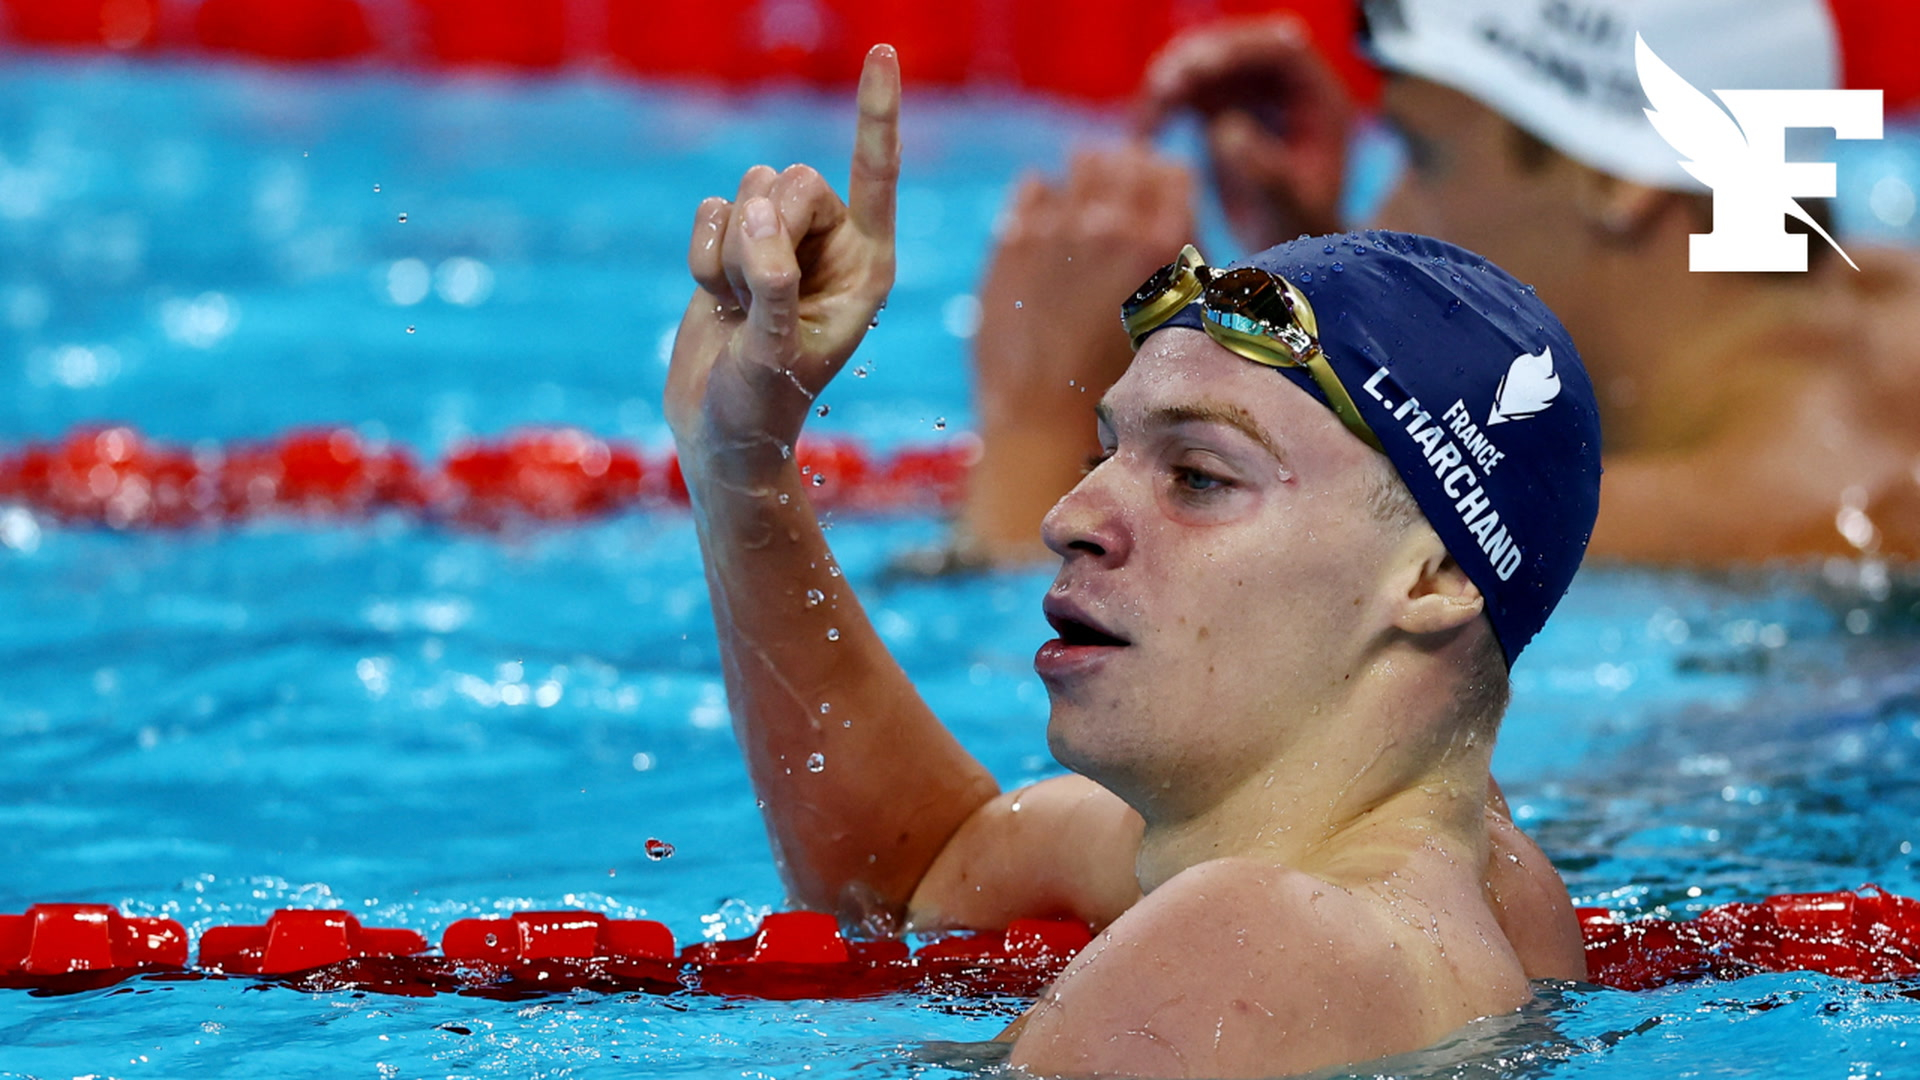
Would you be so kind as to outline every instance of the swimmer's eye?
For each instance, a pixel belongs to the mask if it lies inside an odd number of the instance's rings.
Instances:
[[[1221,478],[1199,470],[1187,467],[1175,467],[1173,471],[1175,482],[1181,493],[1193,495],[1206,494],[1225,489],[1230,486],[1229,482]]]

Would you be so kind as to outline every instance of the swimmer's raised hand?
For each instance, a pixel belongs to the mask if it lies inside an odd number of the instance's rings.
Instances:
[[[866,333],[893,283],[900,80],[897,56],[891,46],[877,44],[866,57],[858,92],[859,116],[846,203],[813,168],[797,164],[781,172],[759,165],[744,174],[734,201],[710,197],[697,210],[688,260],[697,288],[676,336],[666,392],[666,414],[684,460],[717,454],[749,461],[785,460],[814,400],[845,363]]]

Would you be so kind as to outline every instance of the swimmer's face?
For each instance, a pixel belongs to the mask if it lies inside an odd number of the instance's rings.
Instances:
[[[1344,429],[1333,413],[1278,373],[1235,356],[1198,331],[1172,328],[1153,335],[1101,403],[1100,436],[1105,458],[1046,517],[1042,536],[1064,562],[1046,602],[1057,636],[1035,659],[1052,699],[1049,741],[1061,762],[1112,789],[1145,814],[1159,808],[1174,816],[1215,802],[1290,754],[1310,754],[1314,740],[1339,737],[1306,716],[1332,716],[1391,617],[1387,576],[1399,539],[1367,509],[1375,453]]]
[[[1407,161],[1397,184],[1372,225],[1431,235],[1481,253],[1522,280],[1532,283],[1557,307],[1571,287],[1560,287],[1580,255],[1574,239],[1586,229],[1579,208],[1582,169],[1560,154],[1529,147],[1512,123],[1467,95],[1421,78],[1393,75],[1382,90],[1382,115],[1401,137]]]

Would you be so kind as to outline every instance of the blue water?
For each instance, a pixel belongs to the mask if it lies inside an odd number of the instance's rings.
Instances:
[[[0,511],[0,911],[53,900],[101,901],[188,924],[258,923],[277,906],[336,906],[429,936],[469,915],[568,906],[664,920],[682,942],[744,934],[783,898],[730,732],[692,531],[682,515],[639,514],[578,528],[468,534],[394,520],[122,535]],[[678,260],[692,206],[757,161],[839,163],[848,149],[845,103],[800,95],[728,99],[591,81],[455,80],[16,60],[0,72],[0,436],[17,441],[112,417],[176,442],[265,436],[305,423],[349,423],[436,455],[459,436],[564,422],[659,448],[663,345],[686,295]],[[1579,902],[1685,914],[1709,903],[1872,882],[1920,895],[1920,583],[1871,564],[1837,563],[1711,577],[1591,568],[1521,664],[1496,766],[1520,818],[1562,867]],[[979,1071],[967,1053],[926,1044],[989,1039],[1019,1001],[764,1004],[584,993],[525,1003],[307,993],[237,981],[152,982],[56,998],[0,990],[0,1076],[934,1076]],[[1476,1025],[1448,1045],[1364,1070],[1403,1076],[1894,1076],[1908,1074],[1920,1005],[1891,989],[1792,974],[1634,995],[1552,987],[1525,1013]],[[835,385],[826,427],[884,447],[967,426],[965,312],[1000,199],[1022,165],[1050,162],[1102,120],[1023,104],[914,98],[908,107],[900,285],[867,354],[873,374]],[[933,519],[839,519],[831,536],[883,634],[965,743],[1008,785],[1047,774],[1044,694],[1029,669],[1045,572],[913,585],[882,580],[888,559],[941,533]],[[648,838],[674,845],[670,859],[647,858]]]

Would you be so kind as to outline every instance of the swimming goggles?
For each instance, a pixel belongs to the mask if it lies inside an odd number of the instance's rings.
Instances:
[[[1217,343],[1248,360],[1274,368],[1303,367],[1325,396],[1334,413],[1350,431],[1375,450],[1385,451],[1328,362],[1317,337],[1317,319],[1305,295],[1288,279],[1261,268],[1249,266],[1223,270],[1208,265],[1194,246],[1188,243],[1175,261],[1158,270],[1122,305],[1123,322],[1136,351],[1144,338],[1190,304],[1200,301],[1203,328]]]

